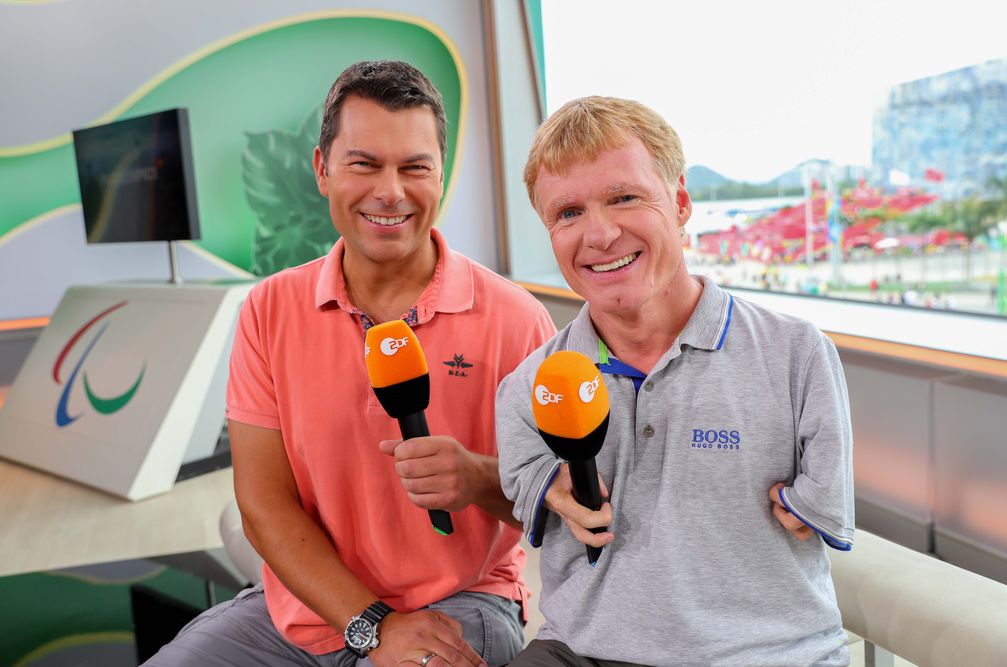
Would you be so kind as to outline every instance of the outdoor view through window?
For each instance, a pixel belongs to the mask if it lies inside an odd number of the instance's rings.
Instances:
[[[1007,11],[1002,5],[970,0],[954,3],[850,0],[819,3],[787,0],[758,3],[685,1],[670,3],[542,0],[546,102],[549,113],[574,97],[596,94],[638,99],[661,113],[680,134],[686,152],[688,185],[695,211],[687,226],[689,267],[726,285],[1004,316],[1007,310],[1007,44],[1002,37]],[[518,279],[563,285],[554,266]]]

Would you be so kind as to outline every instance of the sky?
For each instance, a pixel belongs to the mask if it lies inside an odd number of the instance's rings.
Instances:
[[[736,0],[542,0],[548,109],[551,113],[567,100],[586,95],[607,95],[636,99],[659,111],[680,134],[688,165],[704,164],[733,179],[764,182],[810,158],[826,159],[841,164],[869,166],[874,108],[892,85],[1007,56],[1003,25],[1007,25],[1007,3],[984,0],[912,0],[766,0],[759,2]]]

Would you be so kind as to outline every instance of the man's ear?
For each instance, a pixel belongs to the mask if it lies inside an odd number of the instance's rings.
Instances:
[[[683,174],[676,185],[675,198],[679,208],[679,216],[678,223],[680,227],[685,225],[691,216],[692,210],[692,204],[691,197],[686,188],[686,184],[685,175]]]
[[[312,160],[314,173],[318,190],[322,196],[328,197],[328,178],[325,159],[320,148],[317,146],[314,148]]]

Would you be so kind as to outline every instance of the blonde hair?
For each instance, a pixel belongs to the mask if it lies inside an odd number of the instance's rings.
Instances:
[[[673,192],[685,168],[685,161],[679,137],[673,128],[656,112],[638,101],[609,97],[591,96],[573,100],[565,104],[548,118],[538,129],[524,171],[524,179],[532,205],[536,205],[534,190],[540,169],[556,174],[564,173],[568,165],[593,160],[603,151],[623,147],[635,136],[640,139],[654,159],[659,172]]]

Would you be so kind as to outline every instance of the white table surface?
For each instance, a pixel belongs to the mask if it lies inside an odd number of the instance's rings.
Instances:
[[[0,460],[0,576],[4,576],[130,559],[144,558],[220,548],[222,544],[218,523],[221,512],[234,497],[232,470],[227,468],[179,482],[168,493],[135,503],[4,460]]]

